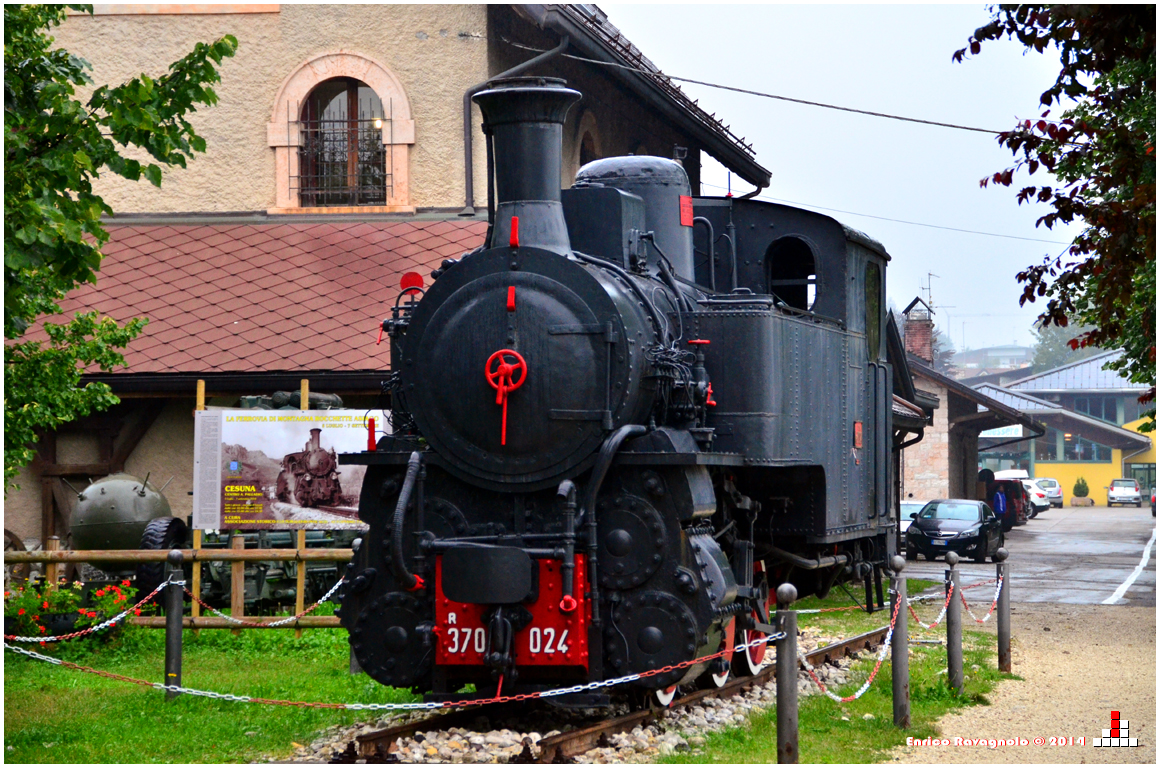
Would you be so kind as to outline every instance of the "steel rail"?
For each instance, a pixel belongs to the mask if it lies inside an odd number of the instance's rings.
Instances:
[[[649,724],[663,718],[667,712],[710,698],[728,698],[739,694],[751,686],[766,683],[775,677],[775,664],[769,664],[755,675],[736,678],[720,688],[701,689],[675,700],[665,709],[651,707],[543,739],[538,744],[538,763],[550,763],[557,759],[575,757],[597,746],[601,737],[632,730],[636,726]],[[470,707],[356,736],[358,755],[365,757],[386,754],[397,741],[422,731],[441,730],[467,725],[483,714],[494,720],[497,713],[496,707]],[[861,651],[872,650],[886,638],[889,627],[885,626],[807,653],[803,657],[812,665],[835,661]],[[508,704],[502,711],[509,715],[517,707]]]

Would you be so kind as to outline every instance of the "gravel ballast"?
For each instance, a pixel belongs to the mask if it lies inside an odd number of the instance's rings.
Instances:
[[[889,760],[906,764],[965,763],[1156,763],[1156,608],[1142,607],[1032,603],[1012,605],[1013,672],[1023,680],[1002,680],[988,696],[991,705],[966,707],[941,719],[936,726],[944,739],[1028,739],[1028,746],[901,746],[892,752]],[[1108,727],[1112,710],[1130,722],[1130,734],[1140,740],[1138,748],[1094,747],[1091,740]],[[1056,737],[1087,737],[1085,746],[1036,746],[1034,739]],[[965,628],[979,627],[965,616]],[[982,626],[994,633],[994,619]]]

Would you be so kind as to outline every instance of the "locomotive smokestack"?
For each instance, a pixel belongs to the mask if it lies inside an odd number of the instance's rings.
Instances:
[[[320,449],[320,435],[321,429],[317,428],[310,429],[310,433],[309,450],[316,451]]]
[[[571,250],[561,201],[562,126],[570,107],[582,97],[580,93],[566,87],[563,79],[528,77],[495,81],[490,88],[475,95],[473,99],[481,108],[485,131],[491,135],[494,147],[497,210],[492,240],[488,247],[507,245],[510,241],[512,216],[519,217],[519,241],[521,245],[537,247],[563,254]]]

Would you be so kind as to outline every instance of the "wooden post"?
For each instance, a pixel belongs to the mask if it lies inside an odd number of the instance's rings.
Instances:
[[[302,379],[300,383],[300,410],[309,410],[309,403],[308,399],[309,393],[309,383],[308,379]]]
[[[305,594],[306,572],[307,563],[299,559],[296,563],[296,588],[295,615],[302,613],[305,608]],[[306,548],[306,533],[305,529],[300,529],[296,531],[297,543],[297,550],[300,552]],[[303,628],[297,628],[295,631],[296,638],[300,638],[303,632]]]
[[[205,381],[199,379],[196,383],[196,410],[201,411],[205,410]]]
[[[51,562],[45,564],[45,583],[51,585],[56,586],[58,576],[59,564]],[[46,540],[44,547],[46,551],[54,552],[60,550],[60,537],[53,535]],[[49,497],[51,501],[51,493]]]
[[[244,576],[245,563],[241,561],[236,561],[231,566],[231,616],[240,619],[244,618],[245,609],[244,600],[245,574]],[[244,537],[236,532],[231,537],[230,549],[245,549]],[[233,634],[240,635],[242,629],[233,629]]]
[[[200,597],[201,591],[201,571],[202,565],[199,559],[198,551],[201,547],[202,541],[203,531],[199,529],[195,529],[192,534],[192,547],[194,554],[192,566],[192,573],[190,590],[195,597]],[[197,618],[200,614],[201,608],[199,603],[195,600],[191,600],[191,616]],[[193,629],[195,635],[199,633],[199,629]]]

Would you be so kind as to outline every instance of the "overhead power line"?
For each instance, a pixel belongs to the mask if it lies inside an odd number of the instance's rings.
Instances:
[[[997,135],[1000,131],[930,120],[909,117],[795,98],[667,74],[657,71],[617,63],[598,60],[569,54],[562,54],[563,57],[600,66],[606,66],[636,72],[660,79],[674,80],[728,91],[805,105],[895,120],[988,134]],[[545,50],[528,46],[502,38],[505,43],[524,50],[541,53]]]
[[[959,228],[936,225],[850,211],[766,196],[758,195],[755,199],[799,206],[892,222],[943,230],[1002,238],[1045,243],[1071,245],[1063,241],[1055,241]],[[702,186],[725,190],[725,187],[701,181]]]

